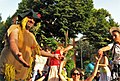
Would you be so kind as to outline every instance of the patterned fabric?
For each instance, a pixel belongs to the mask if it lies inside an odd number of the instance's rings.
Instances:
[[[120,77],[120,45],[116,43],[112,43],[108,45],[112,50],[113,58],[112,67],[112,71],[110,72],[112,72],[111,76],[112,74],[112,79],[118,79],[116,78]],[[118,59],[119,57],[119,61]]]
[[[115,61],[114,64],[120,64],[120,60],[117,59],[120,58],[120,45],[116,43],[113,49],[112,48],[114,44],[115,43],[111,43],[110,45],[109,43],[109,47],[113,50],[114,48],[114,56],[113,60]]]

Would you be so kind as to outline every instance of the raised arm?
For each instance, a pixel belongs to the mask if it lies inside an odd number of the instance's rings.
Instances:
[[[73,48],[73,47],[74,46],[70,45],[68,46],[62,50],[64,51],[62,52],[65,52]]]
[[[97,61],[93,72],[92,75],[91,75],[84,81],[92,81],[96,75],[98,70],[99,64],[101,57],[100,58],[99,57]]]
[[[103,47],[98,50],[98,54],[102,54],[103,56],[103,52],[106,51],[110,50],[110,47],[108,46],[104,46],[106,47]]]
[[[62,81],[67,81],[65,77],[61,74],[62,70],[63,66],[64,68],[64,62],[66,61],[62,61],[60,65],[59,72],[59,77],[61,80]]]

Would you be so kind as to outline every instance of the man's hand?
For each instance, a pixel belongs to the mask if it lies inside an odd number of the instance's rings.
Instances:
[[[59,56],[59,58],[62,62],[64,59],[64,55],[60,55],[62,56]]]
[[[23,59],[22,54],[20,51],[17,55],[19,59],[24,65],[24,66],[29,67],[31,66]]]
[[[101,55],[103,55],[103,51],[100,49],[99,51],[98,49],[98,54]]]
[[[54,54],[54,58],[59,59],[59,54]]]

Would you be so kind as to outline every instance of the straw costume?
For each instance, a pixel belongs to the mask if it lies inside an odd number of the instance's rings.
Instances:
[[[33,10],[29,10],[29,11],[19,15],[19,20],[21,17],[22,21],[21,24],[15,25],[11,25],[9,29],[7,31],[5,43],[4,47],[1,53],[0,60],[0,75],[5,77],[5,80],[10,81],[16,80],[19,81],[24,80],[24,81],[28,79],[29,77],[30,79],[31,69],[31,68],[30,69],[33,60],[33,57],[31,56],[36,56],[33,54],[37,54],[41,55],[41,49],[38,44],[33,34],[29,32],[27,32],[25,27],[27,22],[28,22],[28,18],[25,16],[30,16],[34,18],[35,20],[35,12],[34,14]],[[20,60],[17,55],[13,54],[15,53],[11,51],[10,46],[9,35],[10,37],[11,32],[16,32],[15,35],[16,39],[15,39],[19,50],[22,54],[23,58],[30,66],[30,67],[26,67]],[[36,17],[37,19],[37,14]]]

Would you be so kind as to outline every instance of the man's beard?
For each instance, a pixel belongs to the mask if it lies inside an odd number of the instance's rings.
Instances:
[[[29,30],[34,26],[32,26],[26,25],[26,29]]]

